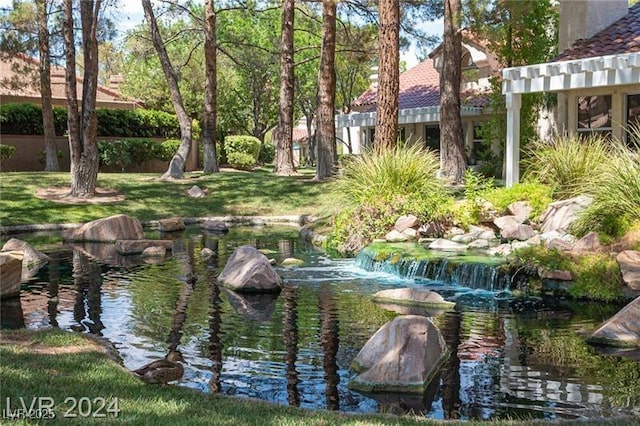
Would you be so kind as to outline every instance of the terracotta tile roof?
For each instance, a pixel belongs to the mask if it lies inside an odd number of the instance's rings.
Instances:
[[[433,62],[430,58],[402,73],[399,78],[399,109],[426,107],[439,105],[439,75],[433,66]],[[377,99],[377,88],[371,88],[358,97],[352,104],[353,108],[361,112],[368,112],[375,111]]]
[[[294,127],[293,130],[293,136],[292,140],[295,142],[303,142],[307,140],[308,138],[308,132],[306,127]]]
[[[588,39],[580,39],[574,42],[575,43],[556,57],[553,61],[560,61],[616,54],[640,52],[640,1],[628,9],[628,14],[611,25]]]

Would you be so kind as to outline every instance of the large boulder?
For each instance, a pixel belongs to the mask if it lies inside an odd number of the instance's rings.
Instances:
[[[633,290],[640,290],[640,252],[633,250],[626,250],[620,253],[615,257],[618,263],[621,271],[623,280],[627,286]]]
[[[590,197],[584,195],[565,200],[562,200],[551,203],[545,212],[541,215],[540,222],[542,223],[541,230],[544,233],[555,230],[562,231],[567,231],[570,226],[577,218],[579,213],[588,207],[594,200]]]
[[[509,240],[515,240],[524,241],[528,240],[536,235],[536,233],[530,225],[520,224],[515,224],[509,225],[501,229],[501,234],[502,238]]]
[[[15,238],[10,238],[4,245],[0,251],[23,251],[22,269],[22,281],[27,281],[35,276],[39,270],[49,259],[49,257],[32,247],[29,243]]]
[[[626,306],[611,318],[598,327],[598,329],[592,334],[588,340],[590,343],[621,347],[640,347],[640,296]]]
[[[22,272],[23,253],[20,251],[7,251],[3,252],[0,252],[0,298],[6,298],[18,296],[20,292],[20,287]]]
[[[520,223],[524,223],[529,220],[530,215],[534,211],[530,204],[526,201],[518,201],[510,204],[507,208],[508,212],[516,218]]]
[[[403,215],[398,218],[395,223],[394,228],[396,231],[401,232],[405,231],[406,229],[413,228],[419,226],[419,222],[418,218],[414,215]]]
[[[361,373],[349,383],[349,387],[356,390],[367,392],[392,392],[423,393],[438,371],[448,354],[445,342],[439,330],[428,318],[422,316],[408,315],[397,317],[384,325],[368,340],[356,357],[353,363],[354,370]]]
[[[220,284],[230,288],[238,292],[251,292],[255,293],[266,292],[277,292],[281,291],[283,283],[281,278],[277,273],[270,263],[268,258],[254,247],[250,246],[239,246],[228,260],[226,266],[218,277]]]
[[[96,220],[85,224],[81,226],[67,231],[63,233],[63,237],[66,241],[79,242],[114,242],[117,240],[137,240],[144,239],[144,231],[141,223],[138,219],[122,214]]]

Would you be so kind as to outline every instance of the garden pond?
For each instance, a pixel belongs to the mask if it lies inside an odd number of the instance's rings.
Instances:
[[[562,419],[640,416],[640,364],[638,357],[613,355],[586,344],[584,338],[622,306],[557,299],[515,297],[507,288],[490,289],[449,280],[406,277],[384,270],[366,271],[353,259],[333,258],[299,239],[296,227],[268,226],[260,229],[236,227],[222,236],[191,227],[173,238],[173,253],[160,263],[136,256],[121,257],[113,252],[102,253],[99,261],[88,254],[105,249],[106,245],[71,246],[61,243],[59,235],[16,235],[50,256],[50,260],[22,289],[19,301],[2,301],[2,326],[54,327],[102,336],[114,344],[126,368],[134,369],[166,355],[169,349],[178,348],[185,358],[185,375],[176,385],[241,397],[249,397],[314,409],[327,409],[358,413],[389,412],[398,414],[419,413],[434,419]],[[439,328],[452,355],[423,395],[363,394],[348,390],[347,383],[356,375],[348,368],[360,349],[377,329],[396,315],[372,302],[371,295],[382,289],[416,286],[432,289],[456,304],[455,309],[439,313],[431,319]],[[275,267],[287,284],[279,295],[241,295],[217,286],[216,278],[237,245],[254,245],[279,263],[290,256],[305,261],[301,266]],[[205,246],[214,252],[208,261],[199,254]],[[168,238],[154,231],[147,231],[148,238]]]

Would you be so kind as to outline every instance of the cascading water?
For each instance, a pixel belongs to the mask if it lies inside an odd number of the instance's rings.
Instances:
[[[446,285],[461,286],[492,291],[497,291],[509,289],[511,278],[508,272],[501,268],[502,264],[493,259],[488,259],[484,262],[476,257],[470,257],[462,255],[432,255],[427,258],[418,258],[402,254],[402,250],[385,254],[378,251],[375,246],[369,246],[360,252],[355,261],[356,266],[368,271],[388,273],[410,279],[437,281]]]

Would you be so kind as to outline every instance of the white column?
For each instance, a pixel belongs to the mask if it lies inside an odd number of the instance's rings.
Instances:
[[[506,186],[510,187],[519,181],[520,124],[521,94],[506,93],[507,120],[506,151],[505,153],[506,159]]]

